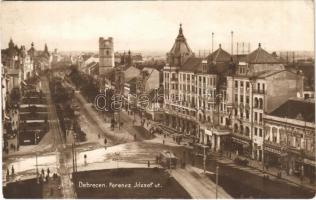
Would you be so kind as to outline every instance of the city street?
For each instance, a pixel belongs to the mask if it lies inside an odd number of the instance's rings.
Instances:
[[[121,119],[124,125],[120,130],[111,131],[109,123],[104,123],[102,116],[92,108],[91,104],[87,103],[83,96],[79,93],[76,93],[76,98],[80,106],[80,123],[87,134],[88,141],[76,145],[78,170],[89,170],[122,167],[146,167],[149,160],[154,168],[155,165],[155,158],[161,150],[171,150],[177,155],[182,155],[183,147],[174,143],[170,142],[163,145],[160,137],[149,140],[143,140],[147,137],[142,133],[137,132],[130,118],[126,112],[121,112]],[[47,78],[43,76],[42,80],[43,88],[47,95],[49,111],[49,119],[50,131],[39,144],[44,146],[44,142],[52,145],[50,149],[46,152],[37,151],[37,161],[39,170],[49,168],[52,173],[57,172],[61,177],[61,185],[63,196],[67,198],[71,198],[75,197],[71,180],[72,162],[70,148],[63,139],[57,116],[56,111],[51,99]],[[36,175],[36,159],[31,151],[25,154],[13,157],[4,162],[5,166],[9,168],[14,165],[16,175],[15,179],[24,179],[28,177]],[[177,169],[174,173],[175,178],[185,187],[188,187],[187,181],[195,178],[190,171]],[[213,192],[207,188],[212,186],[201,185],[197,187],[199,191],[204,190],[204,193],[197,195],[197,191],[191,189],[190,194],[195,197],[201,197],[201,195],[205,198],[212,196]],[[105,136],[108,140],[107,149],[102,143]],[[119,162],[114,160],[119,152]],[[134,134],[136,134],[137,140],[134,141]],[[102,137],[100,138],[96,137],[99,133]],[[229,194],[221,192],[224,196]],[[187,174],[185,180],[183,174]],[[199,178],[197,181],[206,179]],[[34,149],[34,152],[39,149]]]

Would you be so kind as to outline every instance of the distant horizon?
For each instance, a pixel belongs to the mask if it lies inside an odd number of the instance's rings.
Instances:
[[[182,23],[183,32],[191,49],[200,50],[212,48],[212,32],[214,32],[214,51],[222,43],[222,48],[231,54],[231,31],[234,31],[234,53],[236,49],[236,42],[251,43],[251,50],[255,50],[260,42],[263,48],[269,52],[278,51],[314,51],[314,2],[308,1],[291,0],[293,1],[195,1],[174,1],[106,2],[1,2],[1,48],[6,48],[11,37],[17,45],[25,45],[28,50],[32,41],[37,49],[43,49],[46,42],[51,51],[56,48],[60,51],[98,51],[98,37],[114,37],[114,50],[149,51],[169,52],[178,33],[180,23]]]

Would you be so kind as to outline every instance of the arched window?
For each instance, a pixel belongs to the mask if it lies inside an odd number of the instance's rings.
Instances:
[[[277,142],[277,138],[278,130],[276,127],[272,127],[272,141],[276,143]]]
[[[241,124],[240,129],[240,134],[243,134],[244,130],[243,126]]]
[[[254,104],[254,108],[257,108],[258,106],[258,98],[255,98]]]
[[[238,124],[234,124],[234,132],[238,132]]]
[[[263,107],[263,99],[261,97],[259,100],[259,108],[262,109]]]
[[[249,136],[250,132],[250,131],[249,127],[246,127],[246,131],[245,132],[246,136]]]

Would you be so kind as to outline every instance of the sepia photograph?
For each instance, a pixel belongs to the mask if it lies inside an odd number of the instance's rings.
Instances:
[[[2,198],[9,199],[314,199],[316,194],[315,107],[315,6],[313,0],[238,0],[222,1],[211,0],[203,1],[0,1],[1,92],[2,186]]]

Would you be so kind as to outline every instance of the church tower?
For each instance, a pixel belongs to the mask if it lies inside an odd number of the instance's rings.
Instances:
[[[99,40],[99,75],[103,75],[109,69],[110,69],[114,67],[114,56],[113,39],[114,38],[110,37],[107,39],[102,38],[104,37],[100,37]]]

